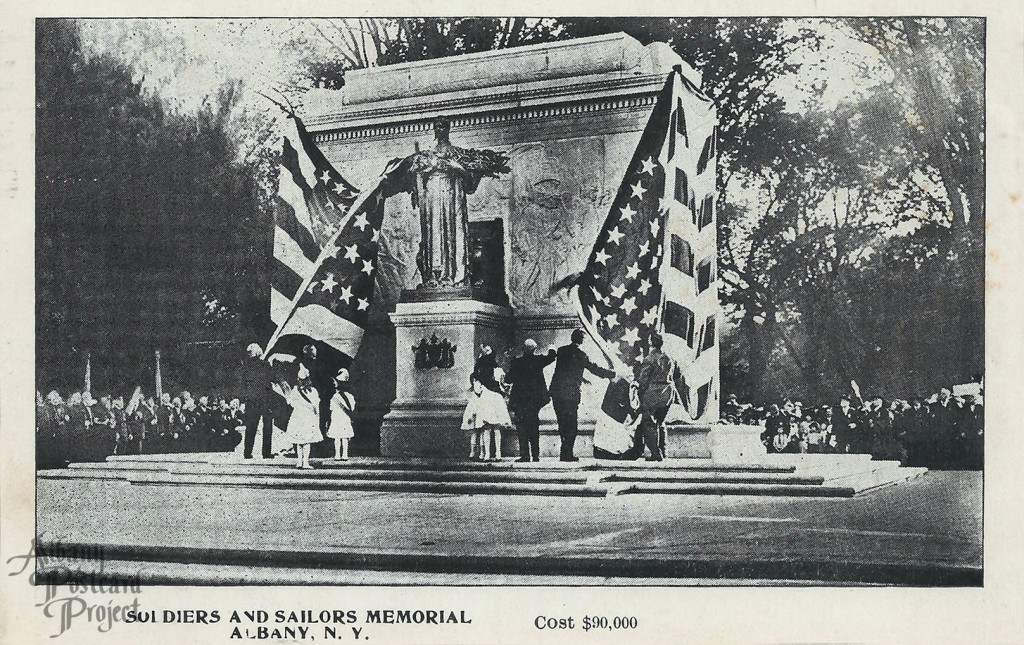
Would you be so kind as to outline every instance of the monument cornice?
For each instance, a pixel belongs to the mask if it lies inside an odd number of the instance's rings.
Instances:
[[[475,324],[491,327],[507,326],[512,312],[506,307],[471,300],[454,300],[452,301],[415,302],[405,302],[397,304],[396,311],[389,315],[395,326],[416,327],[426,327],[440,325],[451,326],[461,324]]]
[[[450,118],[454,127],[460,127],[630,109],[652,105],[664,82],[664,75],[624,76],[619,75],[580,81],[570,84],[550,81],[514,86],[493,91],[458,92],[419,98],[425,99],[414,103],[391,100],[373,104],[361,104],[330,113],[305,118],[305,123],[317,142],[325,142],[402,134],[414,134],[429,131],[433,117],[444,116]]]
[[[578,328],[580,324],[578,316],[574,314],[517,314],[515,317],[515,324],[522,329],[531,331],[556,330],[569,330]]]

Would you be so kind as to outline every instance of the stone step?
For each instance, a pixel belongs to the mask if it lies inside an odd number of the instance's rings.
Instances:
[[[133,485],[169,485],[289,489],[296,490],[341,490],[418,492],[442,494],[518,494],[550,496],[597,496],[631,494],[677,494],[848,497],[884,486],[890,485],[921,475],[925,469],[880,470],[847,479],[842,483],[809,483],[796,477],[774,482],[768,479],[747,481],[681,480],[651,478],[639,481],[625,481],[610,475],[596,475],[572,481],[560,481],[496,479],[472,479],[480,473],[465,473],[470,479],[442,480],[431,477],[382,479],[367,475],[363,478],[330,476],[323,470],[247,474],[202,472],[164,472],[123,469],[108,471],[92,468],[40,471],[42,478],[121,480]],[[419,475],[439,475],[443,473],[419,473]],[[495,472],[491,477],[503,475]]]
[[[808,476],[803,474],[785,473],[770,473],[752,472],[748,473],[726,472],[708,472],[690,473],[668,472],[648,472],[612,472],[602,478],[603,482],[622,483],[665,483],[669,482],[686,483],[765,483],[783,485],[822,485],[825,481],[825,476],[816,475]]]
[[[894,466],[883,467],[867,472],[829,479],[825,482],[825,486],[842,486],[847,485],[855,487],[858,494],[868,492],[880,488],[905,482],[920,476],[927,472],[927,468],[915,467],[904,467]]]
[[[382,470],[406,481],[523,482],[568,483],[607,482],[705,482],[807,484],[822,484],[826,479],[822,476],[809,476],[787,472],[677,471],[632,468],[619,471],[608,470],[560,471],[517,469],[469,470]],[[336,479],[375,480],[383,479],[381,470],[355,467],[337,468],[320,467],[313,470],[300,470],[289,464],[224,464],[172,463],[151,464],[127,463],[89,463],[72,465],[77,470],[100,471],[106,469],[114,471],[139,471],[223,475],[248,475],[269,477],[292,476]]]
[[[392,479],[387,480],[379,479],[356,480],[301,477],[283,477],[171,474],[137,473],[125,477],[133,485],[170,485],[185,486],[192,485],[222,487],[273,488],[296,490],[339,490],[385,492],[391,491],[442,494],[474,494],[603,497],[607,495],[607,488],[579,483],[507,482],[444,482]]]
[[[850,486],[828,486],[815,484],[729,483],[673,482],[636,482],[613,485],[609,491],[608,495],[644,494],[735,495],[772,496],[825,497],[853,497],[858,491]]]
[[[428,470],[432,471],[471,470],[491,471],[500,470],[533,471],[579,471],[636,469],[641,470],[655,469],[659,471],[761,472],[791,473],[796,471],[798,462],[776,463],[772,462],[756,463],[715,462],[705,459],[673,459],[660,462],[632,461],[611,461],[583,459],[577,462],[562,462],[555,460],[521,463],[513,457],[494,462],[482,462],[467,460],[438,460],[430,459],[357,457],[347,461],[338,461],[331,459],[312,458],[310,462],[324,468],[370,468],[384,470]],[[164,455],[124,455],[108,457],[106,462],[74,463],[70,467],[93,467],[97,464],[170,464],[193,463],[251,465],[288,464],[293,463],[291,458],[279,458],[271,460],[242,460],[237,455],[225,453],[183,453]]]
[[[519,463],[512,459],[493,462],[419,459],[357,458],[347,461],[314,458],[315,470],[296,470],[291,459],[241,460],[238,455],[221,453],[119,456],[103,462],[73,464],[66,469],[38,472],[41,478],[117,480],[136,485],[174,485],[321,490],[396,491],[453,494],[517,494],[583,496],[635,494],[678,494],[848,497],[917,477],[927,471],[920,468],[904,468],[896,461],[873,461],[869,455],[770,455],[751,463],[717,463],[709,460],[623,461],[599,461]]]

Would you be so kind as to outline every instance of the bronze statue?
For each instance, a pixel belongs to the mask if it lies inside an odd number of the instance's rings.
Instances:
[[[470,288],[467,196],[475,191],[481,179],[509,172],[507,155],[490,150],[463,149],[452,145],[449,140],[450,123],[447,119],[439,118],[434,121],[436,144],[433,149],[418,152],[408,158],[410,171],[416,179],[411,187],[414,207],[419,210],[421,225],[421,238],[417,262],[424,288],[441,290],[461,290]]]

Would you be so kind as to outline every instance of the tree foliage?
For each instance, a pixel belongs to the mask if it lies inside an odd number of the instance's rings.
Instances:
[[[172,349],[199,342],[247,335],[268,305],[263,265],[270,252],[270,220],[251,171],[240,162],[230,123],[239,88],[229,83],[193,114],[169,111],[157,96],[143,92],[130,66],[109,56],[86,57],[74,21],[41,20],[37,28],[37,251],[37,352],[41,385],[78,383],[86,351],[93,356],[94,380],[136,381],[152,365],[152,351],[163,348],[168,361],[173,361]]]

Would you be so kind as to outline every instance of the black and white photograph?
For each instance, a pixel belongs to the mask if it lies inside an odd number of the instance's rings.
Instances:
[[[632,593],[712,587],[793,589],[986,588],[986,401],[986,260],[993,261],[986,100],[991,18],[967,11],[955,15],[652,17],[35,17],[33,106],[34,176],[20,176],[20,191],[34,184],[34,327],[33,364],[15,367],[35,379],[35,439],[4,444],[34,463],[34,540],[2,558],[7,571],[48,589],[39,617],[50,637],[120,632],[146,639],[146,623],[185,623],[203,641],[336,639],[395,641],[386,628],[406,624],[405,642],[480,642],[455,626],[487,626],[487,612],[462,609],[449,593],[559,587],[576,596],[609,587]],[[523,617],[520,634],[569,641],[593,632],[615,641],[654,642],[636,602],[603,616],[557,608]],[[291,589],[308,613],[195,604],[188,615],[146,602],[149,588]],[[408,609],[316,603],[316,588],[415,590],[426,586],[436,601]],[[86,602],[72,593],[76,585],[118,594]]]

